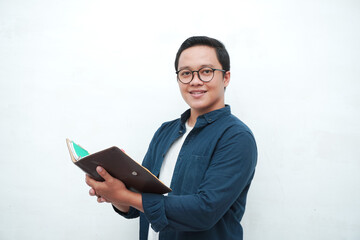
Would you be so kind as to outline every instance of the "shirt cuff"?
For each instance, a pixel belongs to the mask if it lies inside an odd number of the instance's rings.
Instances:
[[[163,229],[168,225],[168,221],[166,217],[164,201],[164,196],[160,194],[143,193],[142,196],[142,201],[143,205],[144,213],[146,217],[151,224],[152,229],[157,232],[161,231]]]
[[[138,210],[132,207],[130,207],[129,212],[125,213],[116,208],[113,204],[112,206],[115,211],[116,212],[120,215],[128,219],[135,218],[139,216],[140,215]]]

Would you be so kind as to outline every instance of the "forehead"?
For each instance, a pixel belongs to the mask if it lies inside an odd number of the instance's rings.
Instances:
[[[203,66],[221,67],[221,65],[219,61],[218,60],[215,49],[211,47],[207,46],[203,46],[199,45],[201,46],[194,46],[184,50],[181,54],[179,58],[179,62],[178,67],[179,69],[184,68],[195,68]]]

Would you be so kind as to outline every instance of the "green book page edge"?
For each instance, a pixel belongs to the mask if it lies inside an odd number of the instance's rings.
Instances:
[[[89,152],[84,149],[78,145],[73,142],[72,142],[74,150],[77,156],[81,157],[81,158],[89,155]]]

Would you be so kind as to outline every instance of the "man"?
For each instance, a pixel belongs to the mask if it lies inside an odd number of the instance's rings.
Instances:
[[[244,213],[247,193],[254,175],[257,158],[257,150],[255,140],[250,129],[230,112],[230,106],[225,105],[224,97],[225,89],[230,81],[230,63],[229,56],[223,44],[215,39],[204,37],[191,37],[182,44],[176,56],[175,66],[179,87],[183,98],[190,108],[178,119],[164,123],[155,133],[142,164],[160,178],[163,182],[171,187],[173,191],[167,195],[153,194],[146,193],[142,194],[129,191],[121,181],[113,178],[101,167],[96,168],[106,182],[96,182],[87,175],[86,182],[91,187],[90,195],[98,197],[98,202],[108,202],[112,203],[116,212],[128,218],[140,217],[140,239],[178,239],[195,240],[228,239],[242,239],[243,231],[240,222]]]

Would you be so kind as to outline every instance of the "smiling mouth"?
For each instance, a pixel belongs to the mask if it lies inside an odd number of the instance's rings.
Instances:
[[[190,91],[190,94],[193,95],[201,95],[207,92],[208,91]]]

